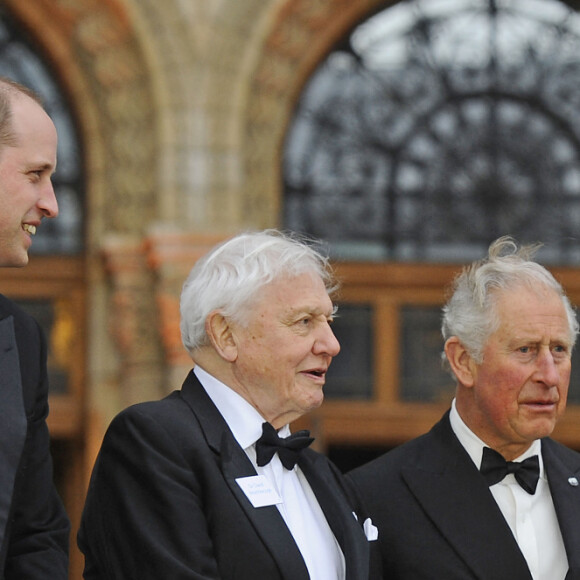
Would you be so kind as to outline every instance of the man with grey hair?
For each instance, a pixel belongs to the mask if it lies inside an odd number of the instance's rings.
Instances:
[[[290,435],[289,423],[322,403],[326,371],[340,347],[330,327],[335,310],[330,295],[335,284],[327,260],[301,240],[272,231],[242,234],[213,249],[195,265],[183,288],[181,300],[182,339],[196,366],[180,389],[161,401],[135,405],[116,416],[107,432],[93,472],[79,534],[79,544],[86,557],[84,578],[94,580],[219,578],[223,580],[307,580],[372,579],[369,542],[377,533],[352,499],[339,471],[325,458],[307,447],[312,441],[307,430]]]
[[[412,580],[430,579],[531,580],[580,579],[580,455],[549,438],[566,405],[571,368],[571,355],[578,329],[575,313],[559,282],[543,267],[531,259],[538,246],[519,247],[512,239],[504,236],[490,245],[488,257],[465,268],[455,281],[454,292],[443,309],[444,358],[456,381],[456,393],[450,410],[430,432],[349,473],[380,532],[379,541],[385,578]]]

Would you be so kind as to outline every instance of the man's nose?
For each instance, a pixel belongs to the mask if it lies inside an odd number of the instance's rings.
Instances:
[[[559,384],[560,376],[558,365],[555,360],[552,352],[548,347],[540,352],[538,360],[538,371],[540,380],[548,386],[554,386]]]
[[[57,201],[52,182],[49,180],[46,185],[42,188],[40,197],[37,203],[37,205],[42,211],[45,217],[53,218],[58,216],[59,210]]]
[[[316,346],[319,351],[329,355],[333,357],[337,355],[340,351],[340,345],[329,323],[327,321],[323,326],[321,330],[321,334],[316,342]]]

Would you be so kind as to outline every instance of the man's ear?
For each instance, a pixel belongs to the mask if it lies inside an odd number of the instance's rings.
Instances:
[[[445,352],[450,366],[458,380],[463,386],[469,387],[473,386],[475,379],[475,372],[476,366],[471,356],[456,336],[452,336],[445,342]]]
[[[238,355],[237,346],[231,325],[229,320],[218,311],[213,311],[207,316],[205,326],[206,332],[215,351],[225,360],[229,362],[235,362]]]

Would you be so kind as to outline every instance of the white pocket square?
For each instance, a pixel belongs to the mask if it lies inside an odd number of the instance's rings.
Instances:
[[[367,518],[364,522],[363,527],[364,532],[368,541],[376,541],[378,538],[378,528],[372,524],[371,518]]]

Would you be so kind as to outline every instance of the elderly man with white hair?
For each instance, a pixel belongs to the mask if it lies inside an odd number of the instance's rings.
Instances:
[[[330,327],[335,309],[330,295],[335,285],[327,259],[301,240],[275,231],[242,234],[213,249],[195,265],[183,288],[181,303],[182,337],[195,365],[182,387],[163,400],[135,405],[115,418],[106,435],[93,472],[78,542],[86,557],[85,579],[145,579],[302,580],[365,580],[374,576],[365,529],[372,539],[377,534],[346,486],[339,471],[323,456],[306,447],[313,441],[305,431],[290,435],[289,423],[322,404],[326,372],[340,347]]]

